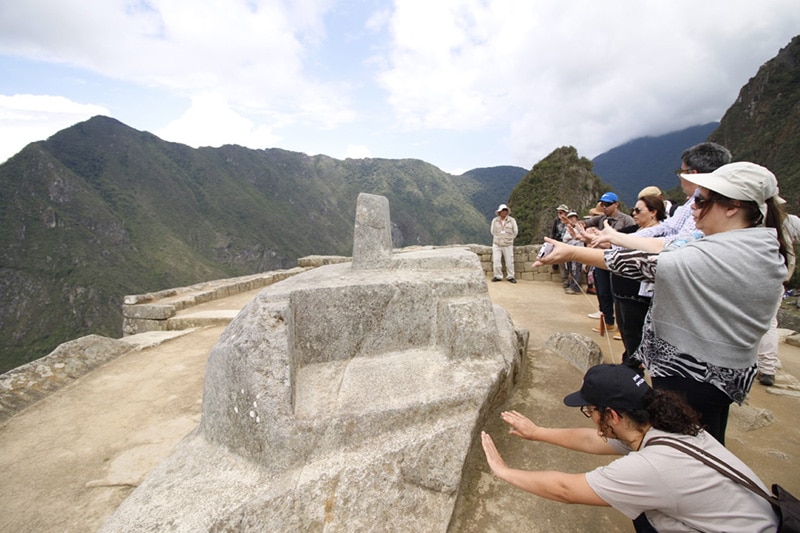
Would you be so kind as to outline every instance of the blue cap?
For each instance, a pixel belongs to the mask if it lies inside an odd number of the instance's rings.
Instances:
[[[607,192],[603,194],[599,200],[600,202],[611,203],[617,203],[618,201],[618,196],[613,192]]]

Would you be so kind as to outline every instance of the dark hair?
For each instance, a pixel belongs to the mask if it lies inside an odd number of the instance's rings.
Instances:
[[[627,418],[640,427],[650,423],[656,429],[672,433],[687,435],[697,435],[702,428],[700,421],[700,415],[690,406],[682,395],[674,391],[666,390],[649,390],[643,397],[644,409],[614,409],[619,415]],[[600,414],[600,428],[604,428],[607,408],[596,406]]]
[[[766,217],[763,217],[756,202],[750,201],[732,199],[714,191],[709,190],[708,202],[700,212],[698,218],[702,219],[710,208],[712,203],[717,203],[731,207],[738,207],[746,211],[747,219],[749,227],[755,227],[763,222],[764,226],[772,228],[776,230],[779,243],[779,250],[786,263],[788,249],[787,251],[786,241],[783,234],[783,221],[786,215],[780,203],[773,197],[766,200],[767,212]]]
[[[649,211],[656,211],[656,220],[660,222],[666,219],[666,208],[664,200],[657,196],[650,195],[637,198],[645,204]]]
[[[754,201],[739,200],[730,198],[715,191],[708,189],[708,193],[707,202],[700,211],[697,219],[703,219],[711,208],[714,203],[729,207],[737,207],[745,211],[748,224],[748,227],[755,227],[761,223],[763,218],[756,202]]]
[[[710,173],[722,166],[731,162],[732,156],[729,150],[723,146],[712,142],[704,142],[686,149],[681,156],[682,161],[689,170],[694,170],[700,173]]]

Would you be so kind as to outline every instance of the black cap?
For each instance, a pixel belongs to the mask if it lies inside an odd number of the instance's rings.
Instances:
[[[564,404],[571,407],[577,407],[589,405],[631,410],[644,409],[643,399],[647,392],[651,390],[644,378],[631,368],[625,365],[607,364],[601,364],[591,368],[585,373],[581,390],[564,397]]]

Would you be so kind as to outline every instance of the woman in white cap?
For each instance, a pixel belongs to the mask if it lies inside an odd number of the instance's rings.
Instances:
[[[645,320],[641,345],[632,356],[644,363],[655,388],[680,391],[700,414],[703,424],[723,445],[730,403],[744,401],[757,373],[757,352],[760,339],[767,330],[783,289],[786,253],[781,234],[782,213],[776,178],[767,168],[748,162],[726,164],[709,174],[683,174],[683,178],[699,186],[691,209],[696,225],[706,236],[696,240],[687,237],[676,240],[659,254],[632,250],[602,250],[555,245],[554,251],[541,262],[547,264],[574,259],[633,279],[655,282],[652,305]]]
[[[750,468],[699,427],[698,415],[675,392],[652,390],[641,376],[625,365],[598,365],[587,370],[581,389],[565,397],[566,406],[579,407],[597,428],[547,428],[538,426],[516,411],[504,412],[500,415],[511,427],[509,433],[530,440],[554,444],[568,449],[601,455],[625,455],[607,465],[583,474],[548,471],[530,471],[508,468],[489,434],[482,433],[482,445],[490,468],[497,477],[517,487],[542,497],[562,502],[614,507],[633,520],[636,531],[703,531],[756,532],[775,531],[779,520],[769,502],[693,457],[663,442],[668,441],[712,454],[748,477],[768,495],[767,489]]]

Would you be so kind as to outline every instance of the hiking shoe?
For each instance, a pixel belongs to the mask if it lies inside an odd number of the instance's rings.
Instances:
[[[502,281],[502,279],[497,277],[493,277],[491,281],[494,282],[498,282]]]
[[[773,386],[775,383],[775,376],[773,375],[762,374],[759,379],[759,383],[765,386]]]
[[[616,326],[607,324],[605,326],[605,331],[609,332],[614,331],[616,330]],[[591,329],[594,331],[599,333],[601,330],[599,326]]]
[[[613,337],[614,340],[618,340],[620,341],[622,340],[622,336],[618,333],[616,334],[614,334]]]
[[[518,283],[517,282],[515,278],[509,278],[508,281],[514,284]]]
[[[602,313],[600,311],[596,311],[596,312],[588,314],[587,316],[590,318],[594,319],[598,319],[602,317]]]

